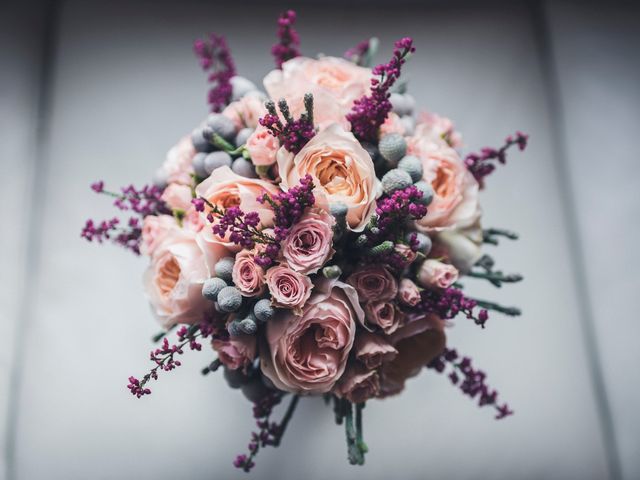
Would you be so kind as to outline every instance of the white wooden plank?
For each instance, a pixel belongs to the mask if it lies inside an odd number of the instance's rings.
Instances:
[[[185,367],[157,383],[153,396],[136,402],[123,388],[127,375],[146,369],[147,338],[156,331],[137,285],[144,264],[119,251],[81,244],[76,232],[86,216],[109,212],[104,203],[90,195],[85,185],[99,176],[114,184],[146,180],[173,141],[205,115],[205,82],[190,53],[191,39],[210,29],[227,34],[241,72],[256,80],[272,66],[267,52],[274,35],[275,7],[214,6],[205,3],[101,6],[68,1],[65,5],[52,127],[51,166],[43,226],[48,235],[41,248],[45,256],[27,358],[18,442],[18,478],[188,478],[237,477],[230,464],[234,452],[243,450],[251,424],[249,404],[219,378],[199,379],[198,367],[209,360],[208,355],[188,356]],[[521,305],[527,313],[517,320],[496,317],[485,332],[460,321],[449,342],[474,357],[517,411],[517,416],[497,424],[489,411],[479,410],[450,387],[446,378],[425,374],[413,381],[402,397],[368,405],[366,431],[371,450],[366,466],[359,470],[346,464],[343,434],[319,401],[304,401],[280,450],[261,453],[257,474],[265,478],[425,478],[606,478],[605,461],[580,338],[562,215],[557,207],[560,197],[552,157],[541,79],[526,11],[516,6],[459,8],[369,9],[343,7],[339,15],[320,7],[299,9],[304,51],[337,54],[373,32],[381,37],[383,59],[394,39],[407,34],[415,36],[418,51],[407,68],[417,100],[457,120],[470,148],[497,143],[516,127],[532,133],[531,149],[491,179],[484,200],[488,225],[509,226],[523,233],[523,241],[500,249],[495,256],[505,269],[520,269],[528,281],[499,293],[480,285],[471,291]],[[549,232],[554,232],[554,244],[549,246]]]

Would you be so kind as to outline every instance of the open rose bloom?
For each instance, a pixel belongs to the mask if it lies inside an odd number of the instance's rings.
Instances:
[[[519,275],[503,273],[483,250],[483,245],[517,237],[510,231],[481,227],[480,195],[487,175],[503,162],[510,147],[525,148],[526,135],[509,136],[502,148],[462,155],[460,136],[450,119],[415,109],[413,97],[396,87],[402,68],[415,46],[408,37],[396,42],[392,58],[372,69],[366,62],[374,53],[373,43],[364,42],[345,54],[347,58],[300,56],[294,13],[290,11],[279,17],[279,42],[273,49],[277,67],[263,77],[264,92],[237,73],[224,37],[213,35],[195,44],[195,53],[213,81],[208,97],[212,113],[192,132],[171,148],[152,185],[140,189],[130,186],[110,193],[101,181],[91,186],[94,191],[111,195],[126,218],[87,223],[81,235],[91,241],[112,241],[149,259],[143,283],[153,313],[163,329],[161,342],[151,353],[152,369],[141,378],[130,377],[128,388],[137,398],[151,393],[150,385],[162,375],[181,365],[179,357],[186,349],[203,351],[204,372],[223,371],[225,380],[254,404],[259,428],[246,455],[239,455],[233,464],[248,472],[260,447],[278,444],[300,396],[323,395],[332,405],[337,420],[345,424],[350,463],[363,464],[366,447],[361,437],[362,409],[365,402],[391,397],[404,391],[420,372],[446,373],[453,384],[481,405],[494,408],[498,419],[513,413],[486,384],[485,375],[448,345],[454,318],[485,328],[489,308],[508,315],[520,314],[517,309],[478,299],[461,289],[485,280],[498,287],[522,279]],[[285,396],[291,399],[282,424],[272,427],[271,411]]]

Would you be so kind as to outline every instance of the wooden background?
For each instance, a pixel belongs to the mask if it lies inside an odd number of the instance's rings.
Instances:
[[[493,176],[483,197],[486,226],[509,227],[521,233],[522,240],[499,247],[494,256],[505,270],[523,272],[526,282],[499,291],[468,281],[474,294],[521,305],[526,313],[516,320],[495,315],[484,332],[461,320],[449,337],[450,344],[474,358],[517,413],[501,423],[454,390],[446,378],[427,373],[410,382],[402,397],[370,404],[366,410],[366,437],[371,450],[364,468],[347,466],[343,433],[319,400],[303,400],[280,449],[261,452],[254,477],[269,479],[526,479],[640,479],[640,391],[638,376],[640,326],[637,309],[640,230],[640,165],[637,140],[640,133],[640,9],[631,3],[546,1],[436,2],[291,2],[286,5],[298,8],[303,51],[338,55],[358,41],[375,33],[381,40],[380,60],[388,56],[394,38],[413,35],[418,50],[406,69],[412,92],[422,105],[455,119],[469,149],[497,144],[516,128],[531,133],[530,148]],[[241,73],[257,82],[273,67],[267,50],[274,40],[276,14],[285,7],[278,2],[160,1],[26,1],[0,6],[0,328],[0,479],[172,479],[244,478],[230,466],[235,453],[244,451],[252,424],[249,402],[214,376],[200,379],[199,368],[211,359],[210,354],[187,355],[184,367],[156,383],[153,396],[136,401],[125,389],[126,377],[143,373],[148,366],[149,337],[157,331],[142,294],[140,275],[146,264],[113,247],[100,248],[80,240],[79,231],[86,218],[110,215],[109,202],[90,193],[88,183],[101,177],[110,185],[146,182],[170,146],[206,114],[205,79],[190,51],[193,39],[211,30],[227,35]]]

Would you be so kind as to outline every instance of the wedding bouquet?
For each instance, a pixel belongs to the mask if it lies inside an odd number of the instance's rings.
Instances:
[[[262,80],[266,93],[238,74],[224,37],[213,34],[195,43],[194,50],[211,83],[208,99],[212,112],[203,123],[171,149],[151,186],[109,192],[101,181],[91,185],[94,191],[112,196],[116,207],[130,214],[125,223],[116,218],[100,222],[87,221],[81,236],[90,241],[111,241],[151,260],[143,280],[153,313],[164,329],[154,340],[160,344],[149,354],[154,367],[141,378],[129,377],[128,389],[137,398],[151,393],[150,382],[181,365],[179,357],[187,349],[209,351],[212,356],[202,373],[222,371],[226,382],[253,402],[257,429],[251,436],[248,452],[235,458],[234,466],[249,471],[260,448],[279,443],[301,395],[322,395],[333,407],[336,423],[345,425],[349,462],[362,465],[367,448],[362,437],[362,410],[366,401],[400,394],[407,380],[426,368],[448,374],[450,381],[482,406],[492,406],[500,419],[513,412],[485,382],[485,374],[447,345],[445,330],[459,316],[485,328],[489,309],[516,316],[520,310],[467,296],[458,280],[463,276],[487,280],[497,287],[523,278],[494,269],[494,260],[482,252],[482,244],[497,245],[500,237],[515,239],[516,234],[500,229],[482,229],[479,193],[498,162],[504,164],[509,147],[526,148],[527,136],[520,133],[507,138],[503,147],[461,157],[462,138],[450,120],[432,113],[415,113],[414,99],[398,79],[415,46],[409,37],[397,41],[390,61],[369,68],[378,41],[366,40],[341,57],[301,57],[293,10],[278,19],[278,41],[271,50],[277,67]],[[280,422],[272,421],[272,411],[287,396],[291,401]]]

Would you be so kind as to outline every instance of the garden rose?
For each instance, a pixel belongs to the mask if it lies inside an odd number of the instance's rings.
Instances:
[[[450,119],[431,112],[422,112],[419,117],[414,134],[417,137],[427,138],[437,142],[444,142],[454,148],[460,148],[462,145],[462,137],[460,133],[456,131],[453,123]]]
[[[194,172],[192,165],[192,160],[196,153],[196,151],[189,135],[181,138],[177,144],[171,148],[167,154],[166,159],[161,168],[161,172],[166,179],[168,183],[175,183],[187,185],[191,185],[192,181],[192,175]]]
[[[462,273],[467,273],[472,267],[482,256],[482,230],[478,221],[470,227],[453,231],[443,231],[438,233],[435,237],[432,255],[442,256],[450,262]]]
[[[282,242],[281,251],[290,268],[303,274],[314,274],[334,255],[335,251],[332,247],[333,233],[333,227],[335,223],[334,217],[322,209],[309,209],[299,222],[292,226],[286,239]]]
[[[279,389],[291,392],[310,394],[324,393],[330,391],[343,373],[355,338],[356,322],[361,322],[364,314],[358,302],[355,290],[349,285],[336,280],[319,279],[314,289],[314,293],[306,303],[301,316],[295,316],[289,311],[283,310],[278,312],[275,317],[266,324],[266,344],[262,345],[260,354],[262,371]]]
[[[171,229],[177,229],[178,227],[175,219],[169,215],[149,215],[144,218],[142,225],[141,242],[140,250],[142,254],[152,256],[156,248],[164,239]]]
[[[378,334],[362,331],[357,334],[354,345],[354,352],[357,359],[361,362],[369,369],[375,369],[384,363],[391,361],[395,358],[398,352],[384,337]]]
[[[390,300],[396,296],[398,289],[397,282],[391,273],[385,266],[377,264],[370,264],[359,268],[347,278],[347,282],[355,288],[361,302],[374,301],[385,301]]]
[[[185,211],[191,207],[192,194],[190,186],[176,183],[172,183],[167,186],[161,196],[161,199],[172,209]]]
[[[306,275],[296,272],[285,265],[278,265],[268,269],[266,275],[266,282],[272,297],[271,298],[272,304],[279,307],[291,309],[299,316],[302,312],[302,308],[310,296],[313,285],[310,278]]]
[[[345,398],[353,403],[362,403],[377,396],[380,391],[380,383],[378,373],[374,370],[370,370],[359,364],[353,364],[348,366],[345,372],[334,389],[334,393],[341,398]]]
[[[264,98],[257,92],[254,94],[247,94],[239,100],[231,103],[223,110],[222,114],[231,119],[239,130],[243,128],[257,128],[259,125],[259,119],[264,116],[267,112],[264,106]]]
[[[418,304],[421,298],[419,289],[417,285],[411,280],[407,278],[404,278],[400,281],[398,293],[397,297],[401,303],[410,306],[414,306]]]
[[[156,248],[152,257],[151,264],[145,273],[144,280],[145,290],[155,316],[165,328],[169,328],[178,323],[192,324],[201,321],[204,313],[212,304],[202,297],[202,285],[208,277],[208,273],[204,260],[202,252],[196,243],[192,233],[177,228],[171,230]]]
[[[480,218],[481,213],[478,196],[479,186],[477,182],[467,169],[462,160],[454,149],[446,145],[433,143],[429,140],[419,139],[419,141],[409,141],[409,153],[421,158],[424,170],[423,179],[433,187],[434,197],[425,216],[415,222],[418,230],[426,232],[468,227]]]
[[[246,368],[252,363],[256,356],[256,335],[243,335],[229,340],[214,339],[212,342],[213,349],[218,353],[218,357],[221,363],[226,367],[232,370],[236,370],[240,368]]]
[[[404,314],[397,308],[393,302],[370,302],[365,305],[365,327],[371,328],[372,325],[379,327],[384,333],[388,335],[396,331],[401,324],[404,318]]]
[[[446,264],[434,259],[426,259],[421,265],[417,274],[417,279],[419,284],[424,287],[428,287],[449,288],[458,278],[458,270],[452,265]]]
[[[232,272],[232,278],[235,285],[245,297],[251,297],[261,295],[265,289],[265,276],[263,268],[258,265],[255,261],[255,252],[245,250],[241,250],[236,256],[234,266]]]
[[[379,184],[371,158],[351,133],[345,131],[335,123],[314,137],[295,155],[282,148],[278,151],[277,162],[281,179],[281,185],[285,190],[298,184],[300,179],[308,174],[312,176],[316,191],[325,195],[329,203],[343,202],[348,208],[347,219],[348,228],[355,231],[362,231],[375,210]]]
[[[266,127],[258,126],[247,140],[246,147],[250,155],[252,163],[257,166],[270,166],[276,162],[276,154],[279,147],[279,142],[269,131]]]
[[[390,112],[384,122],[380,127],[380,137],[389,134],[395,134],[404,135],[406,130],[405,126],[398,115],[392,112]]]

